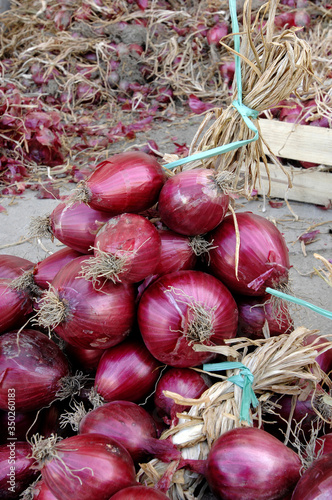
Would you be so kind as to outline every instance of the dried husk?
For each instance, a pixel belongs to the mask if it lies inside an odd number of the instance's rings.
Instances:
[[[278,2],[270,2],[262,6],[252,24],[251,0],[247,0],[244,5],[243,24],[240,49],[242,81],[242,101],[245,106],[260,113],[269,109],[296,92],[298,88],[308,89],[313,75],[310,45],[297,35],[298,28],[285,29],[279,33],[274,34],[274,23]],[[291,179],[284,168],[262,139],[258,119],[251,118],[259,133],[258,140],[227,153],[204,160],[204,167],[233,173],[233,189],[241,187],[243,195],[249,197],[252,191],[260,180],[260,169],[262,160],[270,181],[268,162],[263,149],[263,142],[267,147],[272,161],[281,167],[288,178],[288,183],[291,188]],[[210,149],[237,141],[250,139],[254,137],[254,133],[250,130],[235,107],[231,104],[226,109],[218,108],[214,109],[215,121],[204,134],[197,146],[195,152],[205,151]],[[265,26],[260,18],[260,13],[265,14],[268,8],[268,18]],[[237,89],[232,98],[238,100]],[[229,47],[230,52],[236,52]]]
[[[314,344],[304,345],[305,337],[317,332],[300,326],[291,333],[265,339],[253,340],[245,338],[226,339],[226,346],[194,346],[197,351],[211,351],[226,356],[229,361],[238,361],[249,368],[254,378],[252,386],[259,403],[257,408],[251,410],[251,418],[261,427],[263,420],[263,410],[273,395],[283,394],[300,395],[309,387],[313,389],[323,380],[327,382],[326,375],[321,370],[315,359],[318,354]],[[240,413],[242,389],[222,375],[216,375],[222,379],[205,391],[198,400],[190,400],[166,391],[166,395],[171,398],[178,404],[192,406],[187,413],[179,414],[180,420],[178,424],[162,434],[161,439],[165,439],[171,436],[173,441],[182,451],[183,457],[188,459],[206,459],[213,443],[220,435],[234,428],[253,425],[245,421],[240,421]],[[204,478],[198,474],[180,469],[173,476],[168,493],[172,500],[187,498],[186,494],[193,493],[198,481],[204,484]],[[150,485],[155,485],[172,465],[161,463],[155,459],[147,464],[142,464],[137,477],[140,482],[146,482]],[[323,351],[332,348],[332,341],[323,345]],[[239,373],[237,369],[227,371],[227,377]],[[322,414],[317,417],[324,419]]]

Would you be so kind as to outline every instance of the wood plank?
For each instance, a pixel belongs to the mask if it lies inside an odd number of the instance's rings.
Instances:
[[[327,207],[331,206],[332,200],[332,173],[328,172],[321,172],[316,169],[304,169],[288,167],[288,170],[291,176],[293,187],[287,190],[288,182],[287,178],[281,169],[272,164],[269,166],[271,178],[271,198],[284,198],[286,194],[288,200],[298,201],[325,206]],[[261,187],[257,186],[259,194],[267,193],[268,189],[268,178],[265,170],[265,166],[261,163]]]
[[[259,123],[263,137],[275,155],[284,158],[306,161],[331,166],[332,164],[332,129],[322,128],[306,125],[297,125],[276,120],[260,119]],[[267,149],[264,153],[268,154]]]

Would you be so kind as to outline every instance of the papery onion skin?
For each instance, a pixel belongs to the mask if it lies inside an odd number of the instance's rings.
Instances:
[[[144,291],[139,304],[137,317],[140,330],[145,344],[154,357],[164,363],[174,367],[187,367],[196,366],[214,358],[216,356],[210,352],[195,352],[192,345],[197,343],[222,345],[225,338],[233,338],[236,334],[238,319],[238,313],[236,303],[228,289],[218,280],[212,276],[202,272],[188,270],[168,274],[155,281]],[[209,326],[204,332],[205,338],[201,338],[194,328],[193,334],[195,338],[191,339],[191,330],[196,318],[196,314],[189,303],[193,303],[195,307],[203,308],[207,315]],[[197,331],[202,324],[199,320]]]
[[[315,460],[312,464],[303,474],[293,491],[292,500],[330,500],[332,493],[332,453],[328,453]]]
[[[8,390],[15,390],[15,410],[25,412],[39,409],[53,401],[57,392],[61,386],[61,379],[70,374],[67,360],[56,344],[45,335],[36,330],[26,329],[25,330],[9,332],[0,337],[0,409],[8,411]]]
[[[67,263],[76,258],[81,256],[83,254],[69,247],[65,247],[50,255],[44,259],[40,261],[34,266],[33,273],[33,278],[35,282],[40,288],[44,289],[48,289],[49,285],[52,281],[56,275]]]
[[[157,434],[153,419],[145,409],[132,402],[120,400],[106,403],[89,412],[80,422],[79,429],[79,434],[92,433],[99,433],[120,442],[129,452],[135,463],[136,463],[150,456],[168,461],[181,458],[181,454],[170,441],[157,439]]]
[[[163,417],[166,422],[170,423],[169,418],[172,422],[176,418],[176,414],[188,409],[187,406],[176,404],[173,399],[165,396],[163,391],[167,390],[179,394],[184,397],[195,399],[201,396],[202,393],[210,387],[211,383],[208,377],[204,374],[202,374],[188,368],[171,368],[163,373],[157,384],[154,396],[154,403],[159,415]]]
[[[126,340],[125,342],[106,350],[100,360],[95,378],[95,390],[107,401],[122,400],[126,400],[134,402],[139,402],[153,391],[154,387],[159,375],[159,371],[160,363],[154,358],[141,341]]]
[[[180,234],[191,236],[203,234],[213,230],[223,219],[229,206],[229,196],[224,193],[218,185],[214,175],[209,169],[193,169],[179,173],[168,179],[161,190],[158,202],[158,209],[162,220],[168,228]]]
[[[6,332],[12,329],[24,325],[33,309],[32,301],[28,290],[16,290],[12,288],[12,279],[0,279],[0,333]]]
[[[52,282],[52,288],[60,301],[66,308],[65,318],[57,325],[49,324],[61,338],[72,345],[87,349],[105,349],[122,341],[129,333],[133,325],[135,314],[135,291],[133,285],[127,284],[115,284],[109,280],[104,284],[102,290],[98,290],[91,282],[80,276],[82,265],[88,261],[86,255],[75,259],[68,263],[58,273]],[[39,307],[40,309],[48,296],[40,298]]]
[[[161,255],[159,263],[154,272],[154,274],[161,276],[162,275],[167,274],[181,270],[185,270],[194,269],[197,259],[195,253],[190,245],[190,241],[188,237],[181,235],[169,230],[161,229],[159,232],[161,240]]]
[[[168,498],[165,494],[158,490],[145,486],[139,485],[135,485],[121,490],[112,496],[110,500],[168,500]]]
[[[161,251],[161,243],[159,234],[157,230],[149,220],[137,214],[124,213],[110,219],[99,231],[96,236],[94,244],[94,254],[96,258],[102,259],[101,252],[105,252],[112,256],[125,259],[123,266],[118,272],[114,272],[110,277],[114,282],[137,283],[144,279],[155,272],[155,268],[159,264]]]
[[[270,336],[275,336],[286,333],[290,333],[293,327],[294,323],[291,317],[287,304],[283,301],[271,301],[271,296],[267,295],[262,297],[238,296],[236,298],[239,314],[238,336],[244,336],[248,338],[255,339],[264,338],[263,330],[266,322]]]
[[[126,212],[137,213],[153,206],[157,201],[161,189],[165,181],[165,177],[162,168],[156,159],[150,155],[142,152],[135,151],[117,154],[97,165],[96,169],[88,178],[85,183],[88,193],[88,198],[87,203],[93,208],[107,212],[116,215]]]
[[[33,480],[37,473],[37,472],[30,467],[34,464],[34,459],[29,458],[31,451],[31,447],[27,442],[21,441],[15,441],[10,439],[6,444],[0,445],[0,499],[17,499],[18,497],[27,487]]]
[[[35,485],[31,487],[32,491],[31,494],[33,494],[33,499],[31,500],[58,500],[49,489],[45,482],[41,479]],[[30,496],[27,496],[27,500],[29,499],[30,500]],[[25,500],[25,497],[23,497],[22,500]]]
[[[49,217],[52,235],[65,245],[83,254],[88,254],[93,245],[96,234],[100,228],[110,217],[110,215],[102,211],[93,208],[83,203],[75,203],[71,205],[63,201],[54,209]]]
[[[323,345],[331,341],[320,335],[313,334],[308,336],[304,340],[304,345],[308,345],[313,344],[318,352],[318,355],[315,360],[319,365],[322,370],[327,374],[330,374],[332,367],[332,347],[323,353],[319,354],[320,350],[324,349],[324,347],[318,347],[322,344]]]
[[[214,442],[210,451],[207,461],[207,471],[206,478],[213,493],[224,500],[281,500],[292,491],[300,477],[301,461],[296,453],[267,432],[257,428],[244,427],[234,429],[225,433]]]
[[[45,461],[41,468],[42,477],[49,489],[59,500],[90,500],[94,498],[101,500],[107,500],[116,492],[135,483],[135,470],[133,462],[127,450],[118,442],[97,434],[85,434],[64,439],[56,444],[55,448],[58,459],[56,457],[49,461]]]
[[[35,264],[27,259],[12,255],[0,255],[0,278],[5,279],[14,279],[21,275],[25,271],[32,269]]]
[[[210,233],[207,239],[215,246],[209,252],[210,267],[209,271],[223,282],[234,293],[257,296],[265,294],[266,287],[274,287],[287,283],[288,279],[288,271],[290,267],[288,250],[283,236],[273,223],[261,216],[247,212],[240,212],[236,214],[240,237],[238,276],[237,280],[235,270],[236,248],[236,234],[232,215],[228,215],[216,229]]]

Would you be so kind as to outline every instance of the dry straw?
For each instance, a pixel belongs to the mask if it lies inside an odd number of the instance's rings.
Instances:
[[[250,370],[253,376],[252,387],[258,400],[258,407],[250,413],[260,428],[262,426],[264,411],[273,395],[288,394],[295,396],[307,395],[326,377],[315,360],[317,353],[315,342],[305,346],[305,339],[318,331],[311,331],[303,327],[299,327],[291,333],[265,339],[257,340],[238,338],[226,340],[226,346],[195,346],[196,350],[211,351],[226,356],[229,361],[239,361]],[[177,425],[163,433],[161,438],[165,439],[171,436],[173,441],[182,451],[183,457],[189,459],[206,459],[213,443],[219,436],[233,428],[251,425],[240,420],[240,410],[243,390],[224,376],[217,375],[223,380],[214,384],[196,400],[187,399],[166,390],[165,395],[172,398],[177,404],[192,406],[188,412],[179,414],[180,419]],[[181,500],[194,492],[199,480],[204,485],[204,478],[197,473],[182,469],[173,474],[169,472],[175,464],[165,464],[155,459],[147,464],[141,464],[141,469],[138,474],[138,479],[150,485],[157,484],[165,473],[171,477],[168,494],[172,500]],[[332,342],[327,342],[322,345],[323,351],[332,348]],[[227,370],[227,377],[239,373],[239,369]],[[324,416],[316,410],[318,419],[324,420]]]
[[[239,55],[242,62],[242,74],[243,102],[247,107],[260,113],[271,108],[297,91],[298,88],[307,89],[313,75],[310,47],[307,42],[297,36],[298,28],[286,29],[274,35],[274,23],[278,2],[273,1],[266,4],[257,12],[254,22],[251,22],[251,0],[247,0],[244,5],[243,24],[243,31],[241,35],[241,47]],[[270,180],[268,162],[263,150],[263,140],[261,136],[258,120],[252,119],[259,132],[258,140],[233,151],[205,160],[205,167],[230,172],[234,175],[233,182],[233,188],[238,187],[242,182],[243,194],[249,196],[256,184],[260,179],[260,168],[262,160]],[[203,151],[237,141],[251,139],[253,135],[234,106],[230,105],[226,110],[219,108],[214,110],[215,121],[205,133],[196,148],[196,152]],[[271,160],[280,166],[287,173],[275,156],[270,152]],[[244,186],[241,179],[244,170]],[[233,98],[238,99],[236,90]],[[229,46],[228,51],[235,53]],[[289,187],[291,182],[289,177]]]

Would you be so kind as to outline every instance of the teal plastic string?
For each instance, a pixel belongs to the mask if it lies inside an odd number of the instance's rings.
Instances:
[[[240,370],[239,374],[231,376],[227,380],[242,388],[242,396],[240,412],[240,421],[245,421],[250,424],[252,423],[250,415],[250,406],[254,408],[258,406],[258,400],[252,387],[254,377],[248,367],[239,362],[223,362],[219,363],[209,363],[203,365],[203,370],[212,372],[215,371],[220,371],[239,368]]]
[[[242,88],[241,65],[241,58],[235,53],[235,75],[238,99],[233,101],[232,105],[236,108],[250,130],[252,130],[255,134],[253,138],[246,140],[237,141],[202,152],[197,153],[185,158],[180,159],[165,165],[166,168],[171,169],[184,164],[197,160],[206,159],[218,155],[226,153],[239,148],[257,140],[259,136],[258,130],[249,117],[258,118],[258,112],[249,108],[242,103]],[[236,0],[229,0],[229,5],[232,24],[232,29],[234,36],[234,48],[236,52],[240,53],[240,39],[236,8]]]
[[[310,309],[315,312],[324,316],[330,319],[332,319],[332,312],[319,307],[312,304],[306,301],[290,295],[284,293],[274,289],[268,287],[264,290],[270,294],[285,300],[305,307]]]

